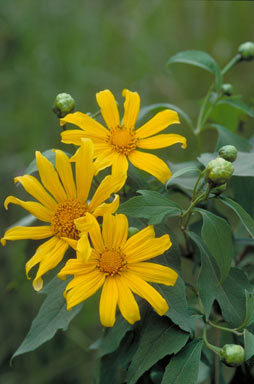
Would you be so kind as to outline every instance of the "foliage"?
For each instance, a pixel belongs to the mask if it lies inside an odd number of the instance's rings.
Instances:
[[[232,378],[228,379],[222,367],[218,362],[225,332],[233,336],[234,344],[241,344],[245,350],[245,362],[241,365],[242,375],[253,379],[252,358],[254,353],[253,274],[249,273],[253,263],[251,257],[254,234],[253,207],[245,196],[250,195],[253,182],[253,142],[251,138],[241,136],[236,128],[233,133],[230,127],[222,125],[218,111],[221,106],[226,105],[229,112],[236,109],[242,113],[235,115],[234,127],[240,125],[240,115],[252,119],[254,115],[252,106],[245,104],[240,97],[226,96],[221,89],[225,75],[236,65],[242,65],[239,53],[222,69],[211,55],[201,51],[186,51],[172,56],[168,61],[169,66],[181,63],[199,67],[213,74],[214,80],[202,101],[195,125],[188,114],[172,104],[164,103],[151,105],[141,110],[140,119],[145,119],[151,112],[171,108],[179,112],[192,132],[195,148],[199,154],[197,166],[193,166],[194,157],[183,165],[162,188],[160,184],[144,176],[142,172],[129,173],[127,182],[121,194],[121,203],[118,213],[124,213],[130,218],[133,226],[142,227],[146,224],[153,224],[158,233],[172,233],[173,242],[179,244],[181,263],[177,249],[173,248],[161,257],[162,263],[177,270],[179,276],[175,287],[158,287],[171,307],[165,316],[160,317],[142,302],[141,320],[133,325],[129,324],[119,316],[116,325],[111,329],[107,329],[104,335],[90,347],[97,350],[100,357],[100,366],[97,373],[97,383],[125,383],[129,384],[142,383],[209,383],[210,372],[217,377],[219,366],[221,382],[231,383]],[[65,284],[54,279],[43,289],[47,296],[25,339],[12,358],[34,350],[53,337],[58,329],[66,330],[71,320],[79,313],[81,306],[76,307],[70,312],[66,311],[62,294]],[[232,178],[222,186],[205,179],[205,168],[211,159],[216,158],[218,150],[222,145],[234,144],[239,151]],[[202,136],[211,129],[216,131],[217,139],[212,153],[202,152]],[[187,178],[190,172],[193,176],[188,194],[181,186],[181,178]],[[206,377],[200,382],[199,371],[202,366],[208,368]],[[27,168],[26,173],[32,173],[37,170],[33,161]],[[50,149],[43,154],[54,163],[54,155]],[[239,191],[239,182],[245,185],[247,179],[246,191]],[[208,358],[209,354],[208,350],[213,352],[215,358]],[[216,345],[207,340],[215,340],[217,336]],[[136,183],[141,188],[136,191]]]

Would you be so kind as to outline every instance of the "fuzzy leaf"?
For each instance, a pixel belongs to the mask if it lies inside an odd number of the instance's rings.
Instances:
[[[176,355],[171,358],[170,362],[166,368],[161,384],[196,384],[199,368],[200,361],[201,351],[203,344],[202,340],[195,339],[189,343]]]
[[[202,215],[203,221],[202,229],[201,231],[202,237],[208,249],[211,253],[215,259],[220,271],[222,282],[226,278],[229,272],[231,266],[233,253],[233,249],[232,238],[231,230],[227,222],[222,218],[217,216],[210,212],[200,208],[196,208],[195,211],[197,211]]]
[[[217,63],[210,55],[205,52],[196,50],[190,50],[186,51],[180,52],[170,58],[167,63],[168,66],[174,63],[180,63],[189,64],[198,67],[202,68],[214,74],[214,75],[216,79],[216,89],[220,91],[222,80],[221,69]]]
[[[189,337],[189,334],[182,331],[176,326],[166,317],[160,317],[152,311],[147,317],[144,325],[141,330],[138,347],[133,357],[128,371],[127,382],[129,384],[136,384],[138,379],[149,369],[156,363],[166,355],[176,353],[180,351],[186,343]]]
[[[66,331],[70,322],[80,311],[82,307],[82,304],[75,307],[71,310],[67,312],[66,305],[66,301],[63,296],[63,292],[68,281],[62,281],[56,277],[49,283],[48,283],[40,293],[47,294],[47,297],[43,303],[36,317],[33,321],[30,329],[24,340],[12,357],[11,361],[17,356],[34,350],[44,343],[52,338],[59,329]]]
[[[180,209],[175,202],[171,201],[166,197],[157,192],[153,191],[143,190],[139,190],[138,193],[143,194],[140,196],[134,197],[127,201],[122,204],[118,210],[118,213],[123,213],[129,216],[139,218],[144,218],[149,219],[149,224],[157,224],[161,222],[167,216],[178,216],[180,213]]]

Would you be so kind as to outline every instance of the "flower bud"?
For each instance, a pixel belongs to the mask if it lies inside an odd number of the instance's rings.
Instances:
[[[224,345],[220,352],[220,357],[223,362],[230,366],[236,366],[240,365],[244,362],[245,356],[245,352],[244,348],[240,345],[234,344],[228,344]]]
[[[152,369],[150,373],[150,378],[153,384],[160,384],[162,380],[164,373],[162,371],[155,368],[156,369]]]
[[[218,152],[219,156],[224,159],[230,162],[234,162],[236,160],[237,156],[237,150],[235,146],[231,145],[226,145],[222,147],[221,147]]]
[[[134,235],[138,232],[139,232],[139,229],[135,227],[129,227],[128,232],[128,237],[130,237]]]
[[[215,159],[210,161],[207,165],[205,171],[205,177],[207,181],[215,186],[221,185],[225,183],[229,180],[232,175],[234,171],[234,168],[231,162],[225,160],[225,159],[219,157]]]
[[[254,57],[254,42],[245,42],[239,46],[238,51],[241,55],[242,60],[246,60],[249,61],[253,59]]]
[[[231,96],[233,93],[233,86],[231,84],[227,83],[223,84],[222,85],[222,90],[223,94],[227,96]]]
[[[75,101],[72,97],[72,96],[66,93],[61,93],[57,95],[52,109],[53,109],[53,112],[56,113],[56,114],[58,118],[62,118],[69,113],[73,112],[75,107]]]

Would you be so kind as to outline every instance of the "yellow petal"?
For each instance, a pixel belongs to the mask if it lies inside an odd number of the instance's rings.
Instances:
[[[56,239],[58,240],[54,247],[48,252],[45,255],[45,249],[44,251],[41,255],[40,265],[35,278],[33,282],[33,286],[35,290],[39,291],[42,287],[42,277],[45,273],[54,268],[58,265],[63,258],[66,251],[68,247],[68,244],[62,240],[60,239]]]
[[[79,146],[81,145],[81,142],[82,138],[87,138],[87,137],[86,133],[82,130],[66,130],[62,132],[61,133],[61,141],[64,143],[69,144],[73,144]]]
[[[144,243],[139,245],[138,247],[134,246],[130,247],[130,246],[127,242],[127,246],[123,248],[123,251],[126,256],[129,263],[134,263],[147,260],[153,258],[162,254],[168,249],[170,248],[172,244],[171,242],[168,234],[166,234],[158,238],[150,239],[145,241]]]
[[[116,212],[119,207],[120,202],[119,195],[114,195],[114,200],[110,203],[104,203],[97,207],[94,212],[94,216],[98,217],[99,216],[103,216],[106,214],[111,214]]]
[[[94,174],[93,159],[93,142],[89,139],[83,139],[77,155],[75,162],[76,174],[77,196],[81,201],[86,201],[89,193]]]
[[[156,156],[151,154],[141,152],[134,150],[136,151],[131,152],[128,157],[131,162],[134,166],[151,174],[163,183],[165,183],[171,176],[171,172],[166,163],[162,160]]]
[[[73,177],[73,174],[70,162],[68,157],[63,151],[59,150],[55,150],[56,156],[56,169],[60,177],[68,198],[76,198],[76,189]]]
[[[96,221],[95,217],[88,212],[84,216],[74,220],[75,225],[79,232],[80,231],[82,233],[86,233],[89,231]]]
[[[61,237],[62,240],[66,242],[69,246],[75,250],[77,249],[77,245],[78,241],[77,240],[66,237]]]
[[[95,174],[97,175],[99,171],[108,167],[112,165],[115,160],[115,152],[112,151],[112,147],[108,145],[106,149],[105,149],[99,153],[97,150],[98,155],[96,155],[96,160],[94,163],[95,170]]]
[[[101,295],[99,309],[100,315],[100,319],[103,326],[107,327],[111,327],[114,325],[115,321],[115,315],[118,298],[118,291],[116,283],[114,277],[107,277],[104,284]]]
[[[89,230],[89,235],[92,242],[93,246],[98,253],[103,253],[103,252],[105,249],[104,243],[103,241],[100,227],[97,221],[98,220],[95,220],[93,225]]]
[[[165,110],[158,113],[151,119],[146,123],[138,129],[136,131],[136,137],[141,139],[144,138],[155,135],[156,134],[167,128],[169,125],[174,124],[180,123],[179,118],[177,112],[176,112],[172,110]]]
[[[122,214],[119,214],[114,216],[110,214],[106,214],[103,219],[103,233],[104,243],[107,248],[111,249],[115,249],[122,248],[126,242],[128,234],[128,221],[126,216]]]
[[[110,129],[115,128],[120,125],[120,120],[118,108],[114,97],[112,93],[108,90],[104,90],[96,94],[96,96],[97,102],[101,110],[101,113],[105,122]]]
[[[5,209],[8,209],[8,205],[11,203],[15,204],[20,206],[29,212],[34,216],[40,220],[42,221],[49,222],[51,221],[52,213],[51,211],[39,203],[31,201],[26,202],[19,199],[13,196],[8,196],[5,201],[4,204]]]
[[[102,204],[104,202],[110,197],[112,193],[116,193],[117,192],[121,189],[124,184],[126,179],[126,175],[123,174],[119,175],[110,175],[105,177],[100,184],[97,189],[92,198],[90,203],[89,204],[89,211],[94,212],[96,208]]]
[[[105,278],[104,274],[100,273],[97,268],[96,270],[90,272],[84,275],[83,279],[79,277],[73,279],[74,283],[77,278],[78,280],[78,284],[69,290],[68,285],[72,283],[72,281],[68,284],[66,288],[66,292],[67,308],[68,310],[82,302],[92,295],[101,287],[104,282]]]
[[[126,283],[126,281],[119,276],[116,276],[115,279],[118,289],[118,304],[120,311],[122,315],[130,324],[134,324],[136,321],[140,320],[140,314],[138,306],[134,296]]]
[[[186,148],[187,146],[186,142],[186,138],[180,135],[174,134],[161,134],[163,135],[159,135],[144,139],[139,140],[137,146],[137,147],[145,149],[153,149],[164,148],[170,146],[171,146],[177,143],[181,143],[182,144],[182,148]]]
[[[31,239],[43,239],[54,235],[53,230],[52,232],[51,226],[45,226],[29,227],[17,226],[9,229],[5,232],[4,236],[1,240],[1,244],[5,245],[6,240],[12,240]]]
[[[81,275],[83,276],[92,271],[96,268],[96,267],[95,263],[92,263],[88,262],[84,264],[81,259],[76,258],[78,259],[69,259],[65,265],[60,271],[57,276],[61,279],[65,279],[67,275],[73,275],[78,276],[76,275]]]
[[[122,93],[122,94],[125,98],[124,107],[123,126],[133,130],[135,126],[137,119],[140,107],[140,97],[138,93],[136,92],[132,92],[126,89],[124,89]]]
[[[77,251],[79,255],[79,257],[84,263],[88,261],[91,255],[92,249],[89,242],[88,238],[89,237],[85,234],[84,233],[78,241],[77,247]]]
[[[57,204],[55,200],[49,195],[38,180],[34,177],[30,175],[25,175],[23,176],[19,176],[14,179],[15,183],[19,182],[29,194],[39,201],[39,202],[47,208],[51,210],[54,210]]]
[[[127,156],[120,153],[117,153],[115,152],[112,158],[112,175],[119,175],[123,174],[126,178],[127,177],[128,163]]]
[[[141,263],[129,263],[128,266],[128,270],[129,270],[133,273],[146,281],[156,283],[160,283],[166,285],[171,286],[175,285],[178,275],[174,270],[168,267],[161,265],[160,265],[153,263],[143,262],[139,262]]]
[[[51,162],[38,151],[36,151],[36,158],[37,166],[40,176],[42,182],[45,187],[55,198],[58,202],[64,201],[67,197],[63,187],[59,179],[58,175],[53,166]]]
[[[103,140],[105,139],[109,131],[98,122],[94,119],[88,115],[80,112],[74,112],[76,113],[67,114],[64,118],[60,119],[61,126],[67,123],[70,123],[75,125],[82,129],[85,133],[85,137],[93,138],[97,138]]]
[[[141,246],[147,241],[154,238],[155,236],[154,227],[151,225],[141,230],[137,233],[129,238],[126,243],[124,247],[124,251],[127,255],[130,252],[134,249],[136,249]]]
[[[149,284],[137,276],[128,271],[128,273],[123,274],[122,273],[121,278],[125,280],[127,284],[132,291],[146,300],[154,309],[161,316],[165,314],[169,308],[167,303],[163,297]]]

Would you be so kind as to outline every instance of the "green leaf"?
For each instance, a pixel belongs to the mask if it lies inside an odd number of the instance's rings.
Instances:
[[[63,296],[63,292],[68,281],[62,281],[56,277],[48,284],[44,288],[40,293],[47,294],[47,297],[43,303],[36,318],[33,321],[30,329],[24,340],[12,357],[11,361],[17,356],[34,350],[44,343],[52,338],[59,329],[66,331],[71,320],[80,312],[82,305],[78,305],[68,312],[66,306],[66,301]]]
[[[166,314],[171,320],[183,330],[187,332],[192,332],[194,324],[193,325],[193,320],[188,311],[188,307],[186,298],[186,294],[185,285],[183,280],[179,275],[177,281],[175,285],[171,287],[165,286],[157,286],[157,289],[162,292],[163,298],[164,296],[169,306],[169,310]]]
[[[134,337],[132,332],[128,332],[123,339],[118,349],[112,353],[106,355],[102,357],[100,364],[100,375],[99,384],[117,384],[126,382],[127,370],[128,366],[132,360],[137,347],[137,340],[133,339]]]
[[[156,113],[166,109],[171,109],[177,112],[193,130],[193,124],[190,118],[187,113],[186,113],[180,108],[179,107],[169,103],[158,103],[152,105],[141,108],[139,113],[138,120],[139,121],[143,120],[146,115],[150,113]]]
[[[217,130],[218,134],[218,138],[216,144],[216,150],[220,149],[221,146],[228,145],[228,144],[233,145],[240,151],[249,151],[250,149],[250,145],[247,139],[243,137],[233,133],[230,130],[223,126],[218,124],[209,124],[209,127],[214,128]]]
[[[192,166],[190,167],[188,167],[177,170],[179,171],[174,172],[170,179],[168,180],[166,184],[166,185],[167,190],[170,184],[174,184],[173,181],[177,178],[187,173],[191,173],[195,172],[198,173],[202,172],[196,167]]]
[[[254,221],[248,213],[237,203],[233,200],[225,196],[220,196],[220,201],[231,208],[237,215],[240,219],[244,226],[251,236],[253,239],[254,237]]]
[[[253,168],[254,160],[254,153],[250,153],[242,152],[239,151],[237,155],[237,159],[236,160],[233,164],[234,167],[234,171],[233,176],[250,177],[254,177],[254,166]],[[210,160],[216,158],[216,153],[202,153],[198,158],[199,162],[206,166]]]
[[[229,186],[233,193],[233,197],[235,201],[236,201],[248,212],[251,217],[254,217],[253,191],[254,189],[254,178],[252,177],[232,177],[234,178],[230,179]]]
[[[209,253],[202,241],[202,239],[196,234],[192,232],[188,232],[188,236],[190,237],[197,247],[200,253],[201,259],[201,266],[198,278],[198,289],[201,300],[203,304],[204,310],[207,318],[209,317],[211,310],[215,297],[219,294],[220,284],[220,275],[219,270],[215,261],[213,257]]]
[[[208,54],[206,52],[195,50],[190,50],[188,51],[180,52],[170,58],[167,63],[168,66],[174,63],[183,63],[188,64],[202,68],[214,74],[214,75],[216,79],[216,90],[220,90],[222,82],[222,79],[221,70],[219,66],[215,60]]]
[[[246,308],[246,303],[245,290],[251,291],[252,287],[247,278],[245,274],[242,270],[236,268],[232,268],[229,275],[220,287],[219,293],[215,296],[221,308],[223,317],[230,327],[237,328],[242,324],[245,318]]]
[[[250,117],[254,117],[254,108],[249,106],[242,101],[241,97],[234,97],[230,98],[228,97],[223,99],[222,99],[216,104],[226,104],[231,106],[234,108],[239,110]]]
[[[118,213],[123,213],[132,217],[149,219],[149,224],[157,224],[161,222],[167,216],[178,216],[181,211],[177,204],[165,197],[159,193],[154,191],[143,190],[139,190],[138,193],[142,194],[142,196],[134,197],[120,205],[120,208],[118,209]]]
[[[245,356],[245,360],[249,360],[254,354],[254,335],[246,329],[244,331],[244,338]]]
[[[122,316],[118,316],[115,324],[114,327],[105,329],[105,333],[102,338],[101,338],[95,342],[95,343],[90,346],[90,349],[99,349],[100,351],[100,356],[105,356],[103,355],[109,354],[117,350],[122,340],[125,336],[128,331],[132,330],[133,326],[125,320]]]
[[[243,322],[239,328],[242,328],[247,327],[253,323],[254,321],[254,294],[249,292],[246,290],[245,289],[246,301],[246,307],[245,318]]]
[[[232,236],[230,227],[226,221],[222,218],[217,216],[210,212],[200,208],[196,208],[195,211],[197,211],[201,214],[203,219],[203,223],[201,233],[203,239],[208,249],[215,259],[220,271],[221,281],[224,281],[228,274],[231,266],[232,260],[233,252]]]
[[[171,358],[170,362],[166,368],[161,384],[196,384],[198,375],[200,361],[201,351],[203,344],[202,340],[194,340],[189,343],[175,356]]]
[[[161,317],[152,312],[146,316],[146,320],[141,330],[138,348],[137,349],[132,359],[128,372],[127,380],[128,384],[136,384],[138,379],[156,363],[166,355],[176,353],[180,351],[186,343],[189,337],[189,334],[182,331],[176,326],[166,317]]]

